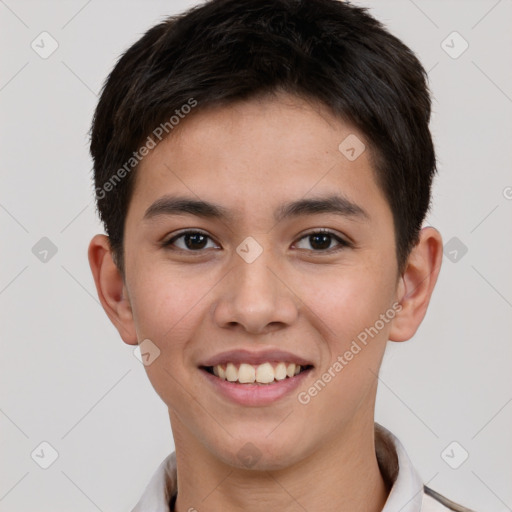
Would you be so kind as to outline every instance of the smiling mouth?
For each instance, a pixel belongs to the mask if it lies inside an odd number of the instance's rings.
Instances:
[[[282,381],[291,379],[300,374],[308,371],[312,369],[313,365],[298,365],[294,363],[280,362],[270,363],[272,362],[266,362],[258,365],[243,363],[240,364],[230,363],[212,366],[202,366],[201,369],[217,377],[222,380],[238,384],[256,384],[267,385]]]

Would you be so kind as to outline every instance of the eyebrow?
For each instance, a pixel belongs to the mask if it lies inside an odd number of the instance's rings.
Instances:
[[[350,218],[370,220],[370,216],[363,208],[343,196],[337,195],[333,195],[325,197],[308,199],[302,199],[281,205],[274,213],[274,220],[277,222],[294,217],[327,213],[338,215]],[[209,218],[232,222],[236,219],[235,213],[218,204],[181,196],[170,196],[166,195],[155,201],[145,212],[143,219],[148,220],[160,216],[183,215],[189,214],[205,218]]]

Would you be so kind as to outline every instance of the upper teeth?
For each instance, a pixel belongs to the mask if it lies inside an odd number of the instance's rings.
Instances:
[[[217,365],[213,367],[213,373],[220,378],[231,382],[248,383],[253,383],[255,382],[265,384],[273,382],[274,380],[283,380],[287,377],[292,377],[301,372],[301,366],[291,363],[280,362],[276,364],[275,368],[269,361],[259,365],[254,365],[243,363],[238,366],[232,363],[227,363],[227,365]]]

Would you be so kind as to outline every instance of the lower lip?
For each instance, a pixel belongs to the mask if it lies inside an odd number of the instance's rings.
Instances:
[[[241,405],[250,406],[261,406],[270,404],[293,392],[304,380],[311,373],[312,367],[295,376],[268,384],[241,384],[224,380],[203,369],[199,370],[221,395]]]

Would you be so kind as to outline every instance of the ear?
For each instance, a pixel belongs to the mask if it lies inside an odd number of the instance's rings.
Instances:
[[[397,299],[402,307],[393,320],[389,336],[390,341],[400,342],[409,340],[416,332],[424,318],[441,268],[443,253],[442,237],[434,227],[426,227],[421,230],[419,242],[412,250],[407,262],[406,270],[400,278],[397,290]]]
[[[136,345],[138,344],[131,306],[129,300],[127,289],[122,276],[113,259],[109,238],[104,235],[95,235],[89,244],[88,257],[90,266],[94,279],[99,299],[106,313],[113,324],[117,329],[124,342],[130,345]]]

